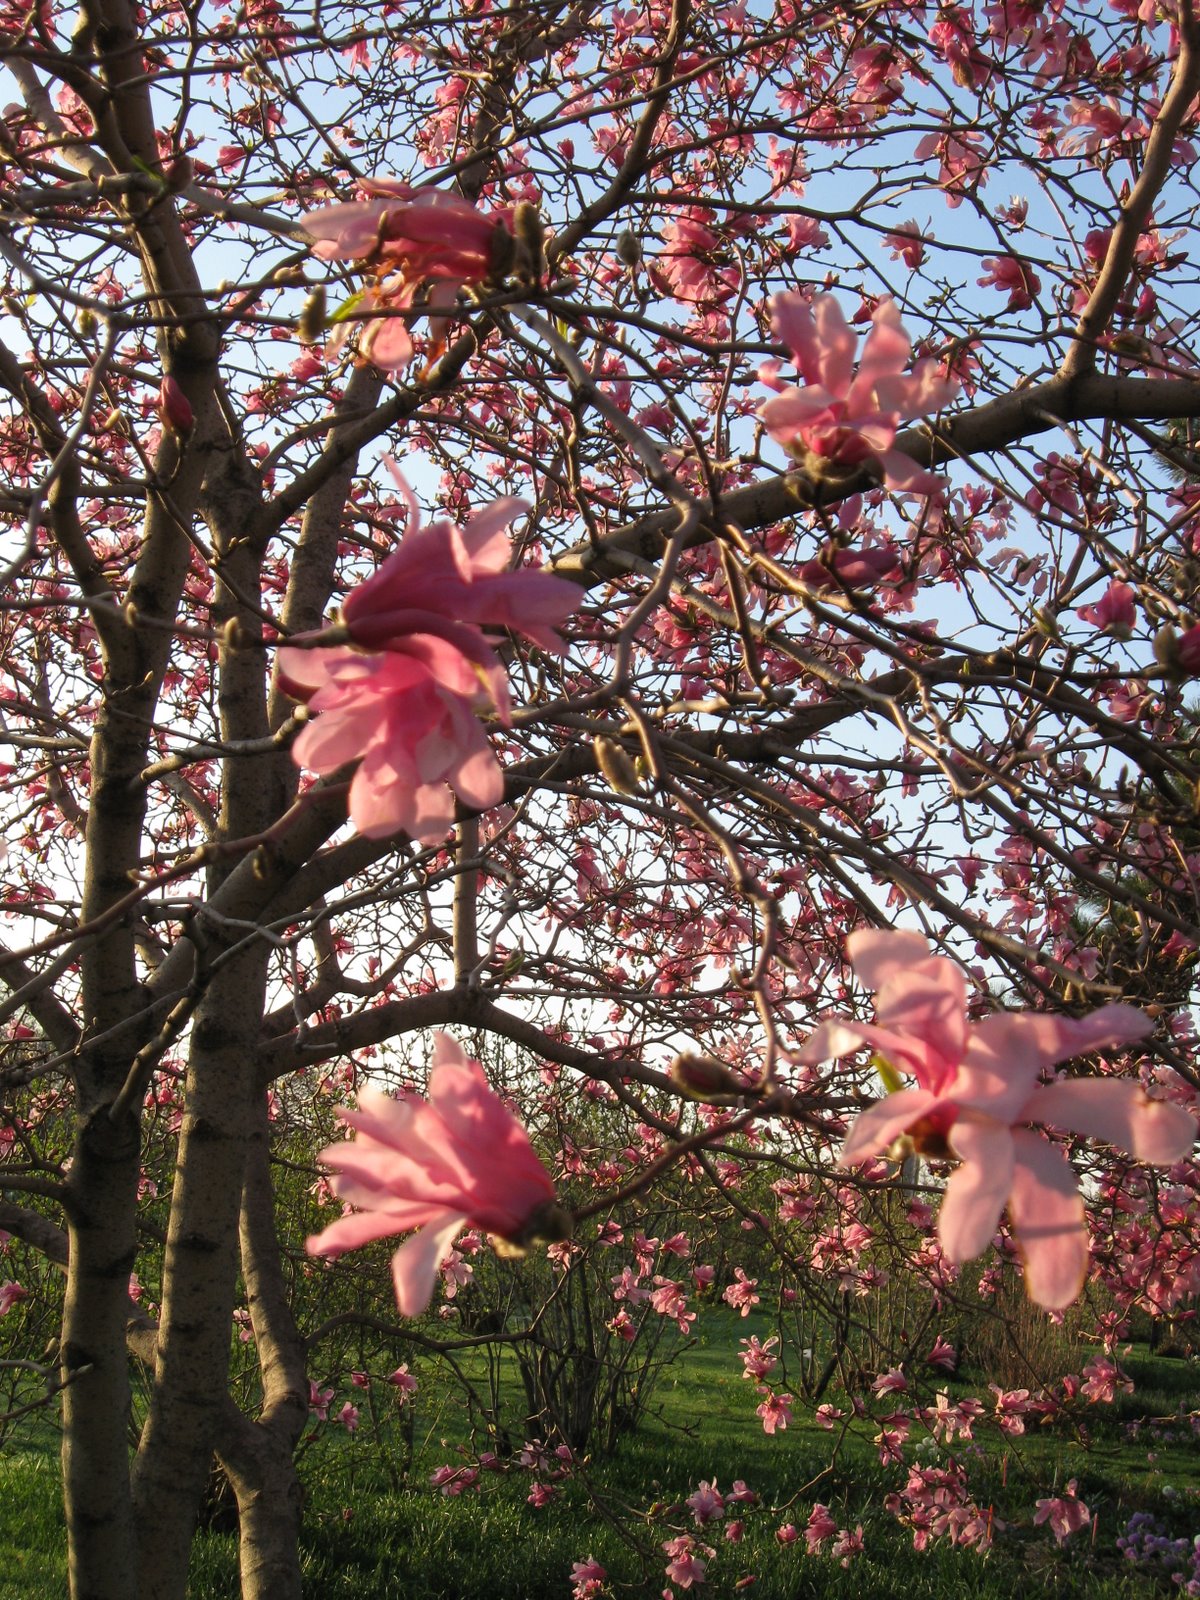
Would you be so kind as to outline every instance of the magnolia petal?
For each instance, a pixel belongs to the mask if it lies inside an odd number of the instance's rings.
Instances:
[[[857,977],[867,990],[877,991],[893,977],[902,976],[905,970],[916,963],[930,960],[931,952],[927,940],[919,933],[903,930],[863,928],[851,933],[846,940],[847,955]]]
[[[868,1158],[888,1148],[896,1138],[937,1103],[937,1096],[930,1091],[922,1089],[906,1089],[887,1096],[868,1107],[856,1120],[838,1158],[838,1165],[846,1166]]]
[[[947,1257],[958,1265],[983,1253],[995,1233],[1012,1184],[1014,1165],[1014,1149],[1011,1129],[988,1118],[978,1118],[968,1114],[957,1118],[949,1133],[949,1144],[962,1163],[948,1181],[938,1220],[938,1235]]]
[[[1047,1310],[1061,1310],[1077,1299],[1086,1278],[1088,1259],[1088,1234],[1076,1174],[1060,1151],[1039,1135],[1019,1129],[1012,1133],[1016,1158],[1009,1201],[1009,1216],[1024,1263],[1026,1288],[1030,1299]]]
[[[1063,1080],[1036,1090],[1021,1114],[1021,1120],[1049,1124],[1105,1141],[1147,1163],[1166,1165],[1186,1159],[1196,1136],[1196,1122],[1184,1107],[1147,1097],[1138,1084],[1128,1080],[1095,1079]]]
[[[431,1300],[439,1266],[448,1254],[458,1233],[465,1227],[467,1219],[463,1215],[449,1214],[441,1223],[429,1223],[396,1251],[392,1260],[393,1278],[399,1312],[406,1317],[417,1317],[426,1310]]]

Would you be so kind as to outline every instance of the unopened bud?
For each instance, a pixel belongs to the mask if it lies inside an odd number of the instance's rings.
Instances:
[[[297,324],[297,333],[301,343],[307,345],[317,344],[322,338],[326,329],[327,311],[326,290],[323,285],[318,285],[307,296]]]
[[[1156,631],[1153,643],[1153,653],[1159,664],[1169,671],[1175,671],[1178,666],[1178,636],[1175,629],[1170,623],[1166,623]]]
[[[186,439],[195,427],[195,416],[190,403],[176,379],[168,374],[163,377],[158,396],[157,411],[161,421],[177,437]]]
[[[593,751],[599,769],[614,792],[620,795],[634,795],[640,791],[640,783],[637,771],[633,762],[620,744],[604,735],[597,735],[593,741]]]
[[[643,253],[640,241],[636,233],[631,228],[623,228],[617,239],[615,249],[618,259],[627,267],[631,269],[636,268],[641,262]]]
[[[520,201],[513,210],[513,229],[516,242],[519,247],[517,258],[518,275],[531,284],[540,282],[545,270],[545,227],[537,206],[527,201]]]
[[[490,281],[497,283],[508,277],[513,268],[516,252],[516,241],[507,227],[501,221],[496,223],[489,241],[489,258],[488,277]]]
[[[680,1091],[692,1099],[706,1102],[727,1099],[744,1094],[748,1088],[741,1078],[721,1062],[710,1056],[684,1052],[675,1057],[669,1071],[670,1080]]]
[[[192,159],[185,153],[179,153],[168,166],[164,175],[167,193],[178,194],[192,182],[194,175]]]

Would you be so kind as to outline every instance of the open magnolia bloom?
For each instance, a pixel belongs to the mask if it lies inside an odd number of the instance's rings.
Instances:
[[[833,295],[821,294],[809,301],[798,293],[784,292],[771,299],[772,333],[790,350],[805,384],[801,387],[785,387],[778,381],[778,362],[763,363],[758,378],[779,392],[760,407],[759,414],[770,436],[798,460],[852,469],[870,458],[879,463],[887,486],[929,494],[938,488],[937,479],[893,446],[900,423],[941,409],[956,393],[960,385],[928,357],[910,366],[912,344],[892,301],[881,301],[872,314],[872,327],[855,370],[858,340]]]
[[[392,1273],[401,1315],[415,1317],[428,1307],[439,1267],[460,1231],[471,1225],[521,1249],[535,1238],[560,1239],[569,1234],[569,1217],[556,1206],[553,1182],[534,1152],[526,1130],[488,1085],[483,1069],[446,1034],[437,1033],[428,1101],[411,1092],[395,1098],[368,1086],[361,1091],[357,1109],[339,1108],[337,1115],[357,1136],[324,1149],[318,1158],[333,1170],[332,1188],[352,1210],[307,1242],[308,1254],[334,1256],[396,1233],[419,1230],[395,1252]]]
[[[483,283],[512,251],[512,209],[502,208],[486,214],[460,196],[432,188],[417,188],[400,179],[367,179],[358,184],[359,198],[306,213],[300,223],[314,242],[314,254],[325,260],[348,259],[360,262],[374,279],[356,299],[344,325],[356,319],[368,318],[360,342],[361,354],[385,371],[398,371],[410,361],[414,349],[405,313],[413,311],[419,293],[426,291],[425,307],[434,312],[452,309],[462,285]],[[432,317],[437,348],[445,317]]]
[[[966,1021],[966,975],[954,962],[931,954],[925,939],[914,933],[862,930],[850,936],[847,947],[855,973],[877,996],[873,1025],[833,1016],[820,1023],[797,1057],[813,1065],[870,1044],[890,1067],[915,1077],[918,1085],[889,1094],[858,1116],[839,1161],[847,1166],[890,1151],[899,1139],[921,1156],[960,1163],[946,1185],[937,1228],[947,1259],[959,1264],[980,1255],[991,1241],[1006,1206],[1023,1262],[1029,1297],[1046,1309],[1060,1309],[1075,1300],[1087,1275],[1088,1235],[1076,1175],[1061,1150],[1029,1127],[1042,1124],[1105,1140],[1141,1161],[1166,1165],[1185,1158],[1195,1135],[1195,1122],[1184,1108],[1150,1098],[1132,1081],[1103,1078],[1039,1081],[1053,1064],[1089,1050],[1133,1043],[1151,1032],[1152,1022],[1131,1006],[1113,1004],[1080,1019],[1030,1012],[997,1013],[974,1025]]]
[[[491,712],[503,726],[511,716],[505,669],[481,626],[519,631],[548,651],[562,648],[553,628],[579,603],[579,590],[566,581],[532,569],[507,570],[511,552],[507,529],[526,504],[514,498],[497,499],[461,527],[444,518],[422,527],[415,499],[401,477],[397,479],[408,504],[408,527],[398,548],[342,604],[343,633],[353,645],[288,646],[277,653],[286,689],[316,713],[292,746],[296,762],[323,776],[360,759],[350,790],[349,813],[360,834],[379,838],[403,830],[423,844],[439,844],[454,822],[454,796],[475,811],[498,804],[504,795],[503,777],[478,714]]]

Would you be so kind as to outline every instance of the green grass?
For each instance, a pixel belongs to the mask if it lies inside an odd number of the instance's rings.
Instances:
[[[430,1490],[428,1474],[465,1444],[464,1408],[430,1364],[423,1367],[415,1454],[398,1492],[372,1440],[331,1425],[320,1430],[301,1461],[307,1496],[302,1548],[306,1593],[323,1600],[567,1600],[571,1563],[590,1555],[604,1563],[616,1593],[657,1598],[664,1587],[662,1541],[687,1530],[715,1550],[704,1595],[731,1596],[740,1577],[754,1574],[754,1600],[797,1600],[810,1595],[837,1600],[940,1600],[948,1594],[1003,1600],[1035,1583],[1043,1595],[1069,1600],[1145,1600],[1176,1591],[1161,1578],[1138,1572],[1122,1559],[1114,1543],[1133,1511],[1152,1511],[1175,1536],[1200,1529],[1200,1504],[1193,1490],[1195,1444],[1186,1427],[1143,1425],[1131,1440],[1126,1425],[1136,1417],[1166,1417],[1197,1402],[1194,1368],[1142,1355],[1126,1363],[1139,1389],[1113,1406],[1081,1408],[1086,1437],[1045,1429],[999,1444],[992,1429],[981,1429],[982,1449],[953,1447],[966,1460],[975,1497],[1011,1525],[988,1558],[940,1546],[922,1555],[882,1502],[904,1474],[881,1465],[868,1439],[846,1439],[831,1461],[833,1437],[800,1419],[773,1440],[761,1432],[751,1385],[740,1377],[736,1341],[751,1331],[767,1334],[764,1318],[722,1320],[660,1380],[651,1416],[610,1460],[593,1460],[542,1510],[525,1503],[531,1479],[523,1470],[484,1475],[479,1489],[454,1500]],[[56,1464],[48,1429],[32,1448],[0,1456],[0,1600],[56,1600],[66,1591]],[[715,1477],[723,1490],[739,1475],[760,1493],[769,1510],[748,1516],[744,1543],[728,1545],[720,1521],[697,1531],[683,1502],[701,1479]],[[776,1541],[775,1529],[788,1520],[801,1529],[817,1500],[829,1504],[842,1527],[863,1523],[867,1551],[847,1568]],[[1096,1518],[1096,1538],[1080,1534],[1061,1549],[1030,1521],[1036,1499],[1073,1476]],[[236,1539],[210,1532],[197,1539],[190,1592],[194,1600],[228,1600],[237,1594]],[[401,1466],[399,1438],[384,1441],[395,1477]],[[632,1532],[624,1539],[605,1515],[605,1506]],[[621,1518],[622,1507],[634,1507],[640,1518]]]

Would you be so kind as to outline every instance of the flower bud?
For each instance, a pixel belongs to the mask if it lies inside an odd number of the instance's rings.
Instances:
[[[636,767],[620,744],[604,735],[597,735],[593,741],[593,751],[599,769],[613,791],[619,795],[633,795],[639,792],[640,784]]]
[[[176,379],[168,374],[163,377],[160,387],[156,409],[160,419],[166,428],[178,438],[186,439],[194,429],[195,419],[191,405]]]
[[[307,345],[317,344],[323,336],[326,328],[327,314],[326,288],[322,285],[316,285],[306,298],[297,323],[297,334],[301,343]]]
[[[627,227],[621,231],[617,239],[615,249],[618,259],[627,267],[631,269],[636,268],[642,261],[642,248],[639,238],[633,230]]]
[[[669,1073],[672,1084],[690,1098],[705,1102],[729,1099],[745,1094],[747,1087],[741,1078],[721,1062],[710,1056],[687,1052],[677,1055],[671,1065]]]

